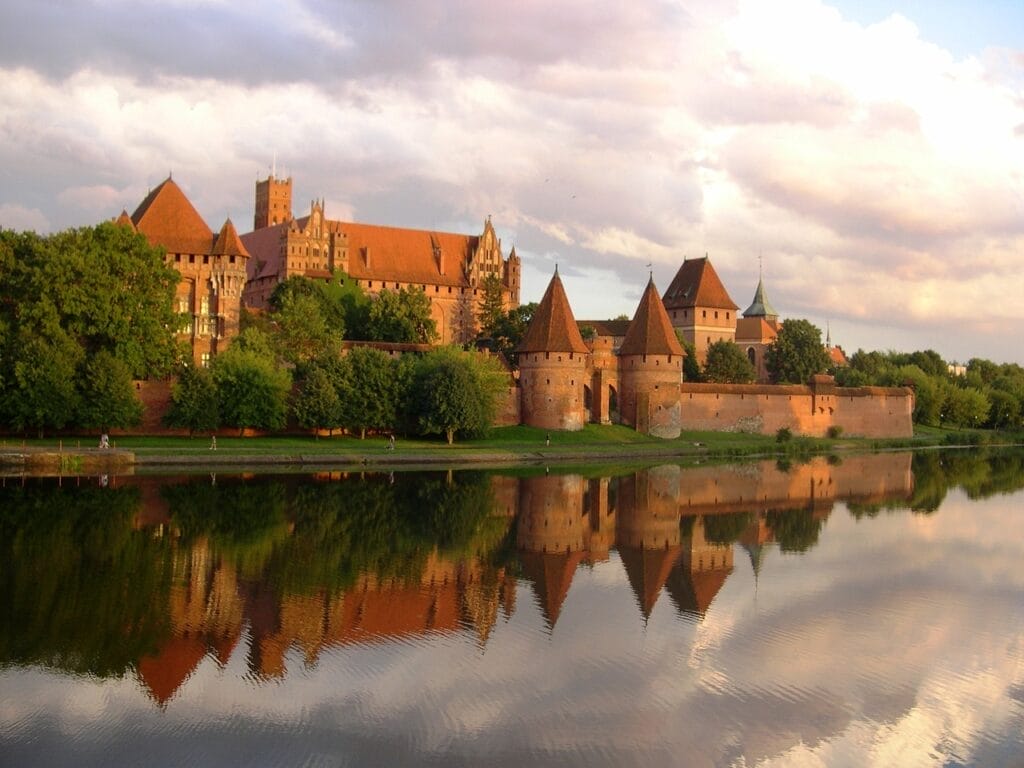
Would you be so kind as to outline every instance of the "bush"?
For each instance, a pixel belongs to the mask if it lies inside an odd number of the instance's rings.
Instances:
[[[828,428],[827,432],[827,436],[831,439],[836,439],[840,437],[843,432],[843,428],[838,425],[833,425]]]
[[[793,436],[791,430],[784,427],[779,429],[776,433],[776,442],[781,443],[785,443],[791,441]]]

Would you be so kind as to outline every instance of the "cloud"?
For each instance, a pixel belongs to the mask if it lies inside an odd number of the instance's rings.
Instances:
[[[667,284],[684,255],[710,254],[738,304],[754,291],[756,257],[763,256],[769,293],[784,316],[827,317],[861,331],[843,343],[873,347],[878,323],[901,328],[933,347],[923,333],[940,334],[948,356],[1007,356],[1001,344],[975,318],[1022,321],[1014,296],[1024,292],[1019,256],[1024,245],[1024,148],[1019,51],[960,59],[924,38],[915,23],[897,14],[871,26],[857,25],[818,0],[791,0],[770,6],[757,2],[623,5],[618,3],[369,4],[300,0],[241,8],[231,3],[176,0],[142,5],[111,0],[67,7],[16,1],[0,34],[0,159],[9,203],[43,211],[53,227],[82,224],[132,206],[171,170],[213,227],[226,216],[249,220],[254,176],[268,171],[274,157],[294,176],[296,201],[323,197],[360,220],[417,227],[477,228],[487,215],[526,261],[543,265],[554,257],[641,289],[652,259],[659,284]],[[66,190],[95,187],[138,193],[100,213]],[[630,301],[619,295],[602,297],[581,311],[633,312]],[[546,266],[524,278],[524,302],[540,297]]]

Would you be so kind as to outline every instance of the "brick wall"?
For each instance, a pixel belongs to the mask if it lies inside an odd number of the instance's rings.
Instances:
[[[773,434],[782,428],[789,428],[795,435],[824,436],[832,426],[840,427],[845,435],[871,437],[910,437],[913,433],[912,419],[913,393],[910,388],[883,388],[877,387],[839,388],[826,379],[806,386],[774,385],[731,385],[682,383],[681,388],[681,421],[683,430],[701,430]]]

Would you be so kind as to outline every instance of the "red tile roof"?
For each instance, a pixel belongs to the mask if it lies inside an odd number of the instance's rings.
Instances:
[[[119,226],[128,226],[133,232],[137,232],[135,225],[131,218],[123,208],[121,213],[114,221],[115,224]]]
[[[674,546],[656,549],[647,549],[628,547],[621,547],[618,551],[626,571],[628,579],[645,618],[649,618],[656,602],[673,568],[681,553],[681,546]]]
[[[749,342],[773,342],[778,333],[779,323],[767,321],[763,316],[754,316],[752,317],[742,317],[737,320],[736,333],[735,337],[736,343]]]
[[[732,310],[739,308],[732,300],[707,257],[694,259],[688,259],[684,261],[664,295],[664,306],[668,309],[690,308],[698,306]]]
[[[619,350],[619,355],[683,355],[683,350],[679,342],[652,278],[649,282]]]
[[[577,320],[577,326],[581,329],[588,326],[594,329],[597,335],[606,337],[621,338],[625,336],[630,324],[630,320]]]
[[[570,308],[557,268],[542,299],[518,348],[518,352],[570,352],[587,353],[589,349],[583,340]]]
[[[217,255],[234,255],[248,258],[250,254],[243,244],[230,218],[225,221],[213,246],[212,254]]]
[[[213,243],[213,233],[175,182],[170,177],[149,193],[132,215],[131,219],[138,231],[145,235],[152,245],[165,247],[169,253],[209,254]]]
[[[849,365],[846,355],[838,345],[825,348],[833,364],[840,367]]]

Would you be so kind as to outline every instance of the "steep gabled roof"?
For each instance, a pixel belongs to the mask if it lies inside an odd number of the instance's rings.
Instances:
[[[587,353],[589,350],[582,338],[566,296],[557,268],[542,299],[518,348],[518,352],[568,352]]]
[[[233,255],[248,258],[249,253],[242,242],[230,218],[228,218],[222,227],[213,246],[212,254],[217,255]]]
[[[763,285],[763,281],[760,277],[751,306],[746,309],[743,313],[744,317],[748,318],[755,317],[763,317],[773,319],[777,319],[778,315],[777,311],[773,308],[768,299]]]
[[[683,351],[652,278],[649,282],[619,350],[619,355],[683,355]]]
[[[345,222],[329,222],[328,225],[347,235],[348,249],[348,273],[352,278],[440,285],[469,286],[466,272],[469,260],[476,249],[480,237],[466,235]],[[305,219],[297,221],[300,228],[306,225]],[[368,267],[365,259],[368,249],[370,262]]]
[[[279,274],[281,267],[281,239],[285,234],[290,223],[286,222],[261,228],[241,236],[242,243],[251,257],[247,264],[247,276],[250,280],[258,277],[275,275]]]
[[[685,260],[665,293],[663,298],[666,309],[692,308],[697,306],[733,310],[738,308],[729,295],[713,267],[708,257]]]
[[[213,234],[194,207],[174,181],[170,177],[149,193],[132,215],[131,219],[138,231],[145,235],[153,246],[162,246],[171,253],[209,254],[213,241]]]

